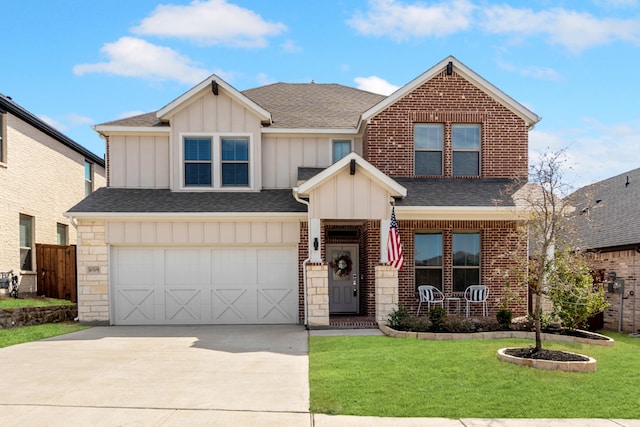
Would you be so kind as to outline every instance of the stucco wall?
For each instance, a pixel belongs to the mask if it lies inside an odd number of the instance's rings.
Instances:
[[[70,244],[76,244],[76,231],[70,220],[62,214],[85,197],[84,163],[85,157],[15,117],[7,113],[7,162],[0,165],[0,185],[2,197],[0,206],[0,271],[12,269],[16,272],[20,271],[20,252],[19,215],[24,214],[34,218],[33,225],[34,243],[56,244],[56,223],[68,225],[68,240]],[[36,292],[35,272],[20,272],[20,291],[25,292]],[[94,164],[94,190],[105,185],[105,169]],[[33,263],[35,271],[35,253]]]

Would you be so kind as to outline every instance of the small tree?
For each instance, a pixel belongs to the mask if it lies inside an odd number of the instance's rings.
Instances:
[[[594,290],[592,276],[585,260],[581,253],[573,252],[566,246],[556,250],[551,265],[551,269],[548,277],[549,289],[547,294],[553,304],[553,315],[558,316],[566,328],[575,329],[585,325],[589,317],[606,309],[609,304],[605,300],[603,287]]]

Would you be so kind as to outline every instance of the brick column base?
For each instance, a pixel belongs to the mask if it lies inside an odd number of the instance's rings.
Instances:
[[[307,309],[307,325],[310,327],[324,327],[329,326],[329,310],[328,273],[328,263],[309,263],[306,267],[307,287],[306,291]]]
[[[377,265],[375,268],[375,297],[376,321],[380,324],[386,324],[389,316],[393,311],[397,309],[399,300],[398,291],[398,271],[393,267],[386,265]]]

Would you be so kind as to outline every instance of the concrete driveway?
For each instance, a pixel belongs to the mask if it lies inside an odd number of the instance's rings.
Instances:
[[[299,326],[263,326],[99,327],[46,340],[0,349],[1,370],[0,425],[78,426],[151,425],[171,426],[198,425],[218,426],[243,425],[309,425],[308,342],[306,329]]]

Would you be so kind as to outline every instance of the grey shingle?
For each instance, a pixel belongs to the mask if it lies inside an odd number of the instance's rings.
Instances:
[[[69,213],[157,213],[238,212],[246,213],[263,212],[274,212],[278,213],[289,212],[306,212],[306,206],[295,200],[290,189],[278,190],[264,190],[260,192],[173,192],[167,189],[129,189],[104,187],[98,190],[70,209]]]
[[[457,179],[435,178],[395,178],[396,181],[407,189],[407,196],[397,202],[397,206],[462,206],[481,207],[504,206],[515,206],[511,196],[519,187],[515,181],[507,179]]]
[[[580,247],[584,249],[599,249],[640,244],[640,223],[638,219],[640,215],[640,168],[638,168],[611,178],[589,185],[578,190],[568,197],[576,208],[574,219]]]
[[[160,121],[156,116],[156,112],[147,113],[108,122],[100,124],[99,126],[113,126],[136,127],[165,127],[169,126],[169,123]]]

